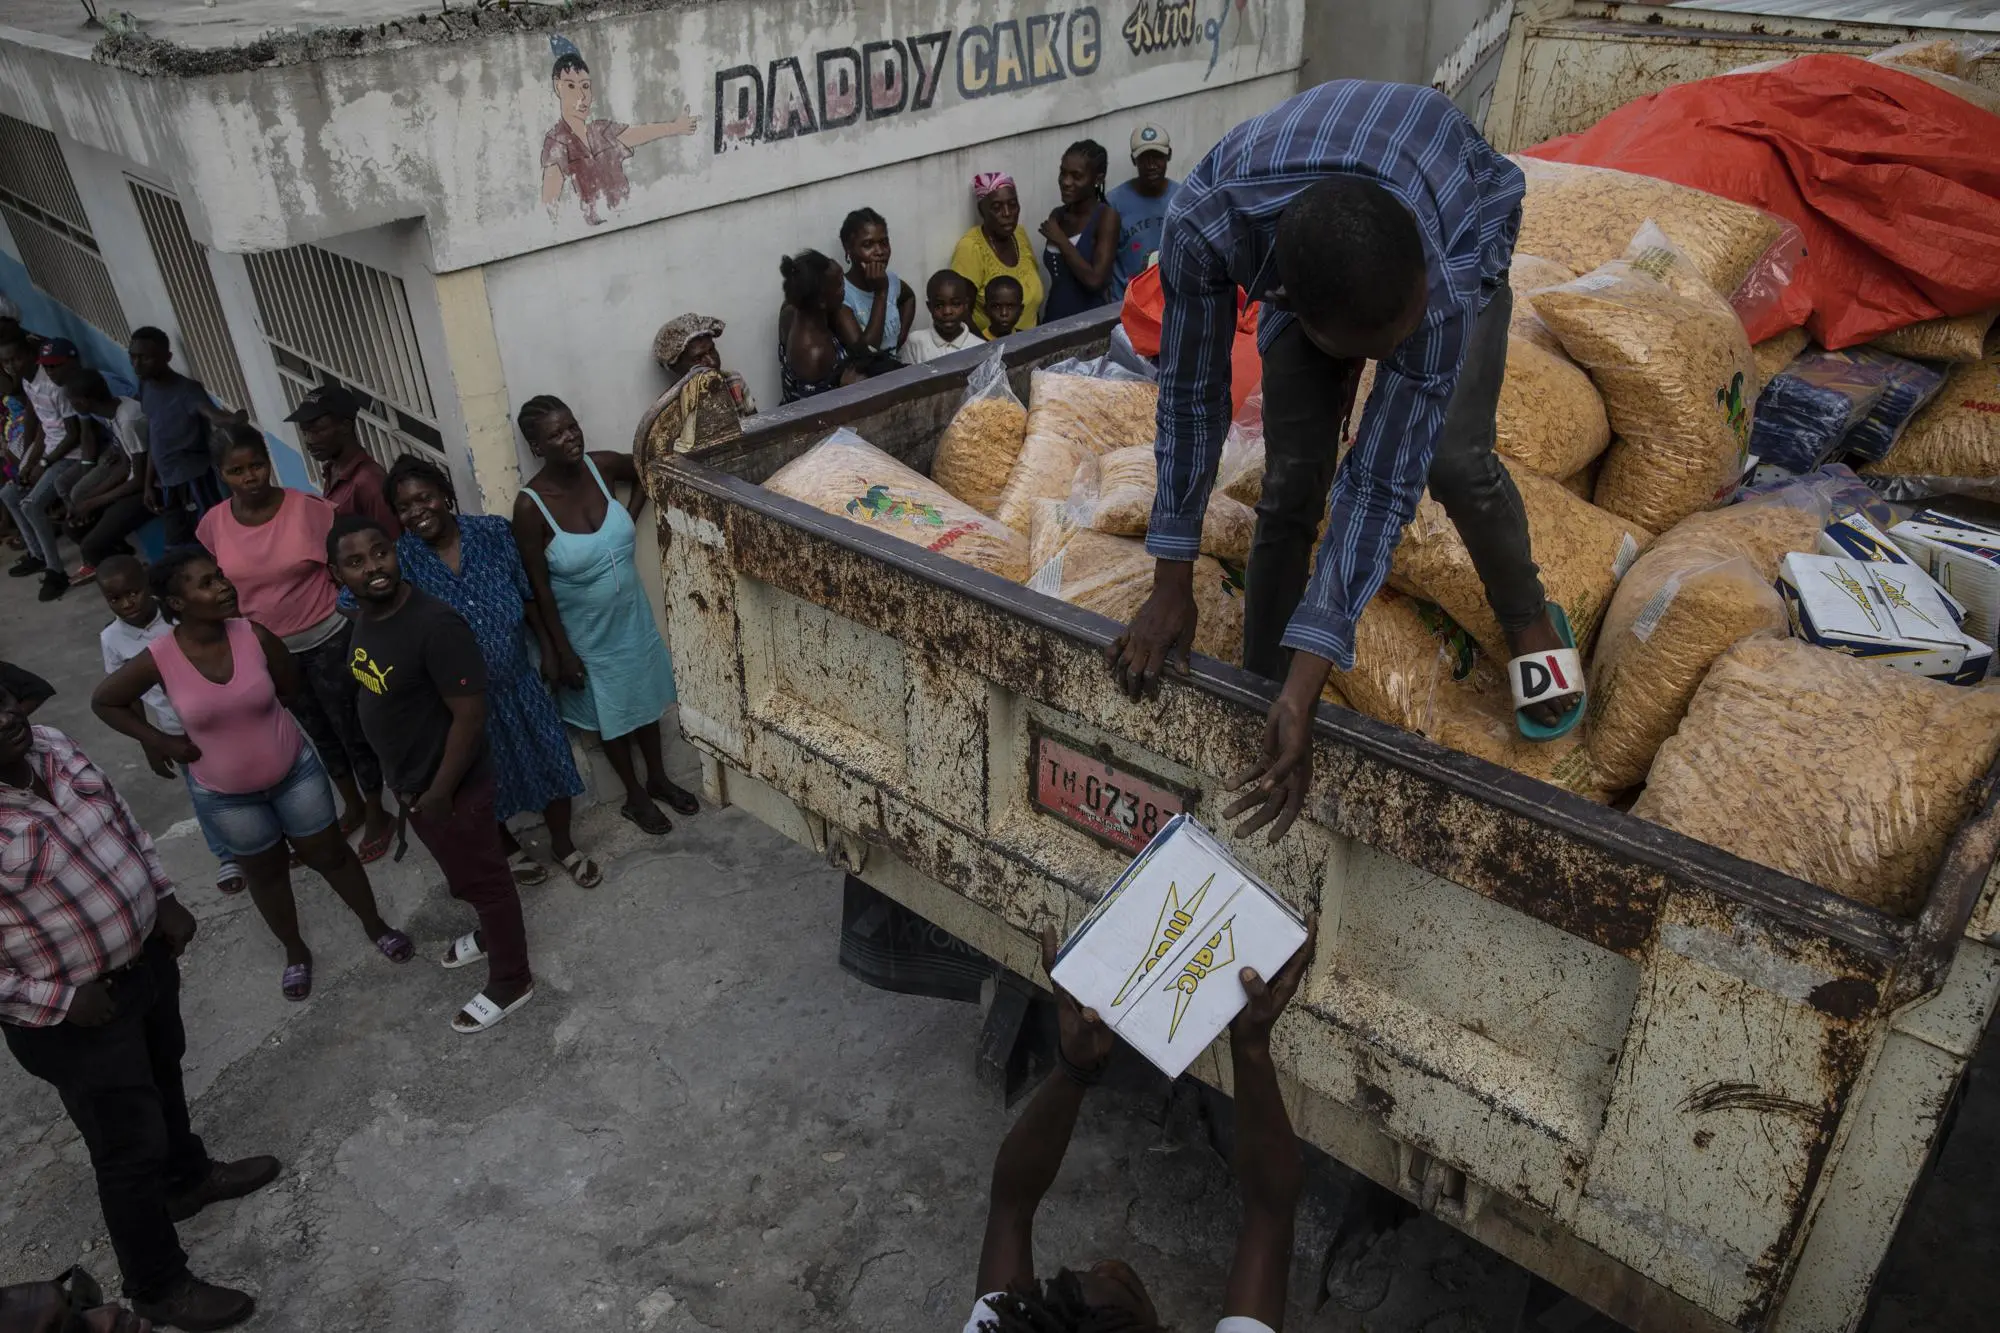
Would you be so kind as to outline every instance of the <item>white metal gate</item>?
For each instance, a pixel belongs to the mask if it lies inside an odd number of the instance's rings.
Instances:
[[[291,408],[318,385],[340,382],[368,402],[356,422],[364,449],[386,466],[405,451],[446,463],[435,408],[402,281],[394,275],[307,243],[282,250],[245,256],[262,323]]]
[[[174,195],[128,177],[130,189],[167,291],[180,333],[179,358],[183,372],[201,381],[209,393],[228,407],[251,411],[251,404],[240,361],[219,298],[205,248],[193,239],[181,207]]]
[[[22,262],[35,286],[121,344],[129,337],[130,328],[56,138],[51,132],[9,116],[0,115],[0,214],[19,249]]]

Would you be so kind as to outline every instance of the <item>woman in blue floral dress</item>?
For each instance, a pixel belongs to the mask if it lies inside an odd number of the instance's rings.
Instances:
[[[475,632],[488,674],[487,737],[496,778],[500,832],[517,882],[528,886],[545,880],[547,871],[515,841],[504,820],[523,811],[540,811],[547,822],[553,854],[579,887],[594,887],[601,881],[601,869],[574,846],[571,836],[572,798],[583,789],[557,705],[543,677],[554,669],[554,652],[530,590],[507,518],[458,515],[452,483],[441,468],[408,454],[396,461],[386,479],[385,492],[404,530],[396,546],[405,579],[455,608]],[[529,635],[540,651],[531,654]]]

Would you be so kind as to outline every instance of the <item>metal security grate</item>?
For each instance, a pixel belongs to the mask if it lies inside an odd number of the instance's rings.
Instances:
[[[127,181],[167,290],[180,334],[180,347],[176,348],[183,372],[201,381],[211,394],[229,407],[250,410],[250,399],[243,373],[208,262],[207,252],[191,235],[181,206],[173,195],[132,179]]]
[[[403,283],[395,276],[312,245],[247,256],[246,264],[267,338],[291,407],[318,384],[341,383],[371,402],[358,421],[364,447],[385,466],[406,451],[444,462],[442,438]]]
[[[0,215],[17,244],[23,264],[36,287],[121,343],[130,335],[126,318],[54,134],[9,116],[0,115]]]

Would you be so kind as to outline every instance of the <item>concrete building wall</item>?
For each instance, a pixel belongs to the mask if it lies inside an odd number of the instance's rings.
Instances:
[[[1341,77],[1426,84],[1446,90],[1467,114],[1482,120],[1514,0],[1342,0],[1307,7],[1301,87]]]
[[[1078,138],[1093,137],[1111,150],[1114,182],[1130,175],[1125,146],[1133,128],[1150,119],[1164,125],[1176,145],[1176,174],[1199,158],[1228,128],[1290,96],[1294,80],[1287,74],[875,169],[488,265],[485,280],[512,409],[536,393],[554,392],[569,401],[595,448],[625,448],[640,413],[668,384],[649,352],[658,325],[692,309],[724,318],[729,327],[720,344],[727,364],[746,375],[761,406],[778,406],[779,257],[811,246],[839,258],[838,225],[848,211],[866,204],[883,213],[890,227],[895,272],[918,291],[917,327],[928,326],[920,292],[930,272],[948,266],[954,244],[976,222],[969,186],[976,171],[1007,170],[1016,177],[1030,234],[1057,203],[1056,174],[1063,149]]]

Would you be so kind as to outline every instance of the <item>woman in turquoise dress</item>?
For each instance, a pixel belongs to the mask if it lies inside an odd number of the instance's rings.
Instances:
[[[519,429],[542,466],[517,495],[513,517],[514,534],[535,600],[556,612],[544,619],[556,659],[559,709],[565,722],[599,733],[605,753],[626,792],[621,814],[646,832],[657,835],[671,831],[672,821],[653,803],[656,798],[686,816],[699,810],[695,797],[666,778],[659,718],[677,698],[671,663],[653,617],[635,562],[636,518],[647,500],[630,456],[606,452],[588,453],[574,413],[559,399],[542,394],[525,402],[518,415]],[[613,484],[628,485],[632,499],[621,506],[610,491]],[[650,777],[641,784],[633,757],[634,741]]]
[[[553,678],[556,660],[541,611],[534,602],[509,522],[497,516],[459,516],[453,486],[441,467],[407,454],[390,468],[383,490],[404,530],[396,545],[404,578],[455,609],[471,625],[488,673],[488,744],[496,781],[496,813],[516,882],[526,885],[543,883],[548,872],[519,845],[504,821],[526,811],[541,811],[548,828],[552,854],[579,887],[592,888],[601,881],[601,869],[575,846],[571,835],[572,798],[583,790],[563,723],[544,677]]]

